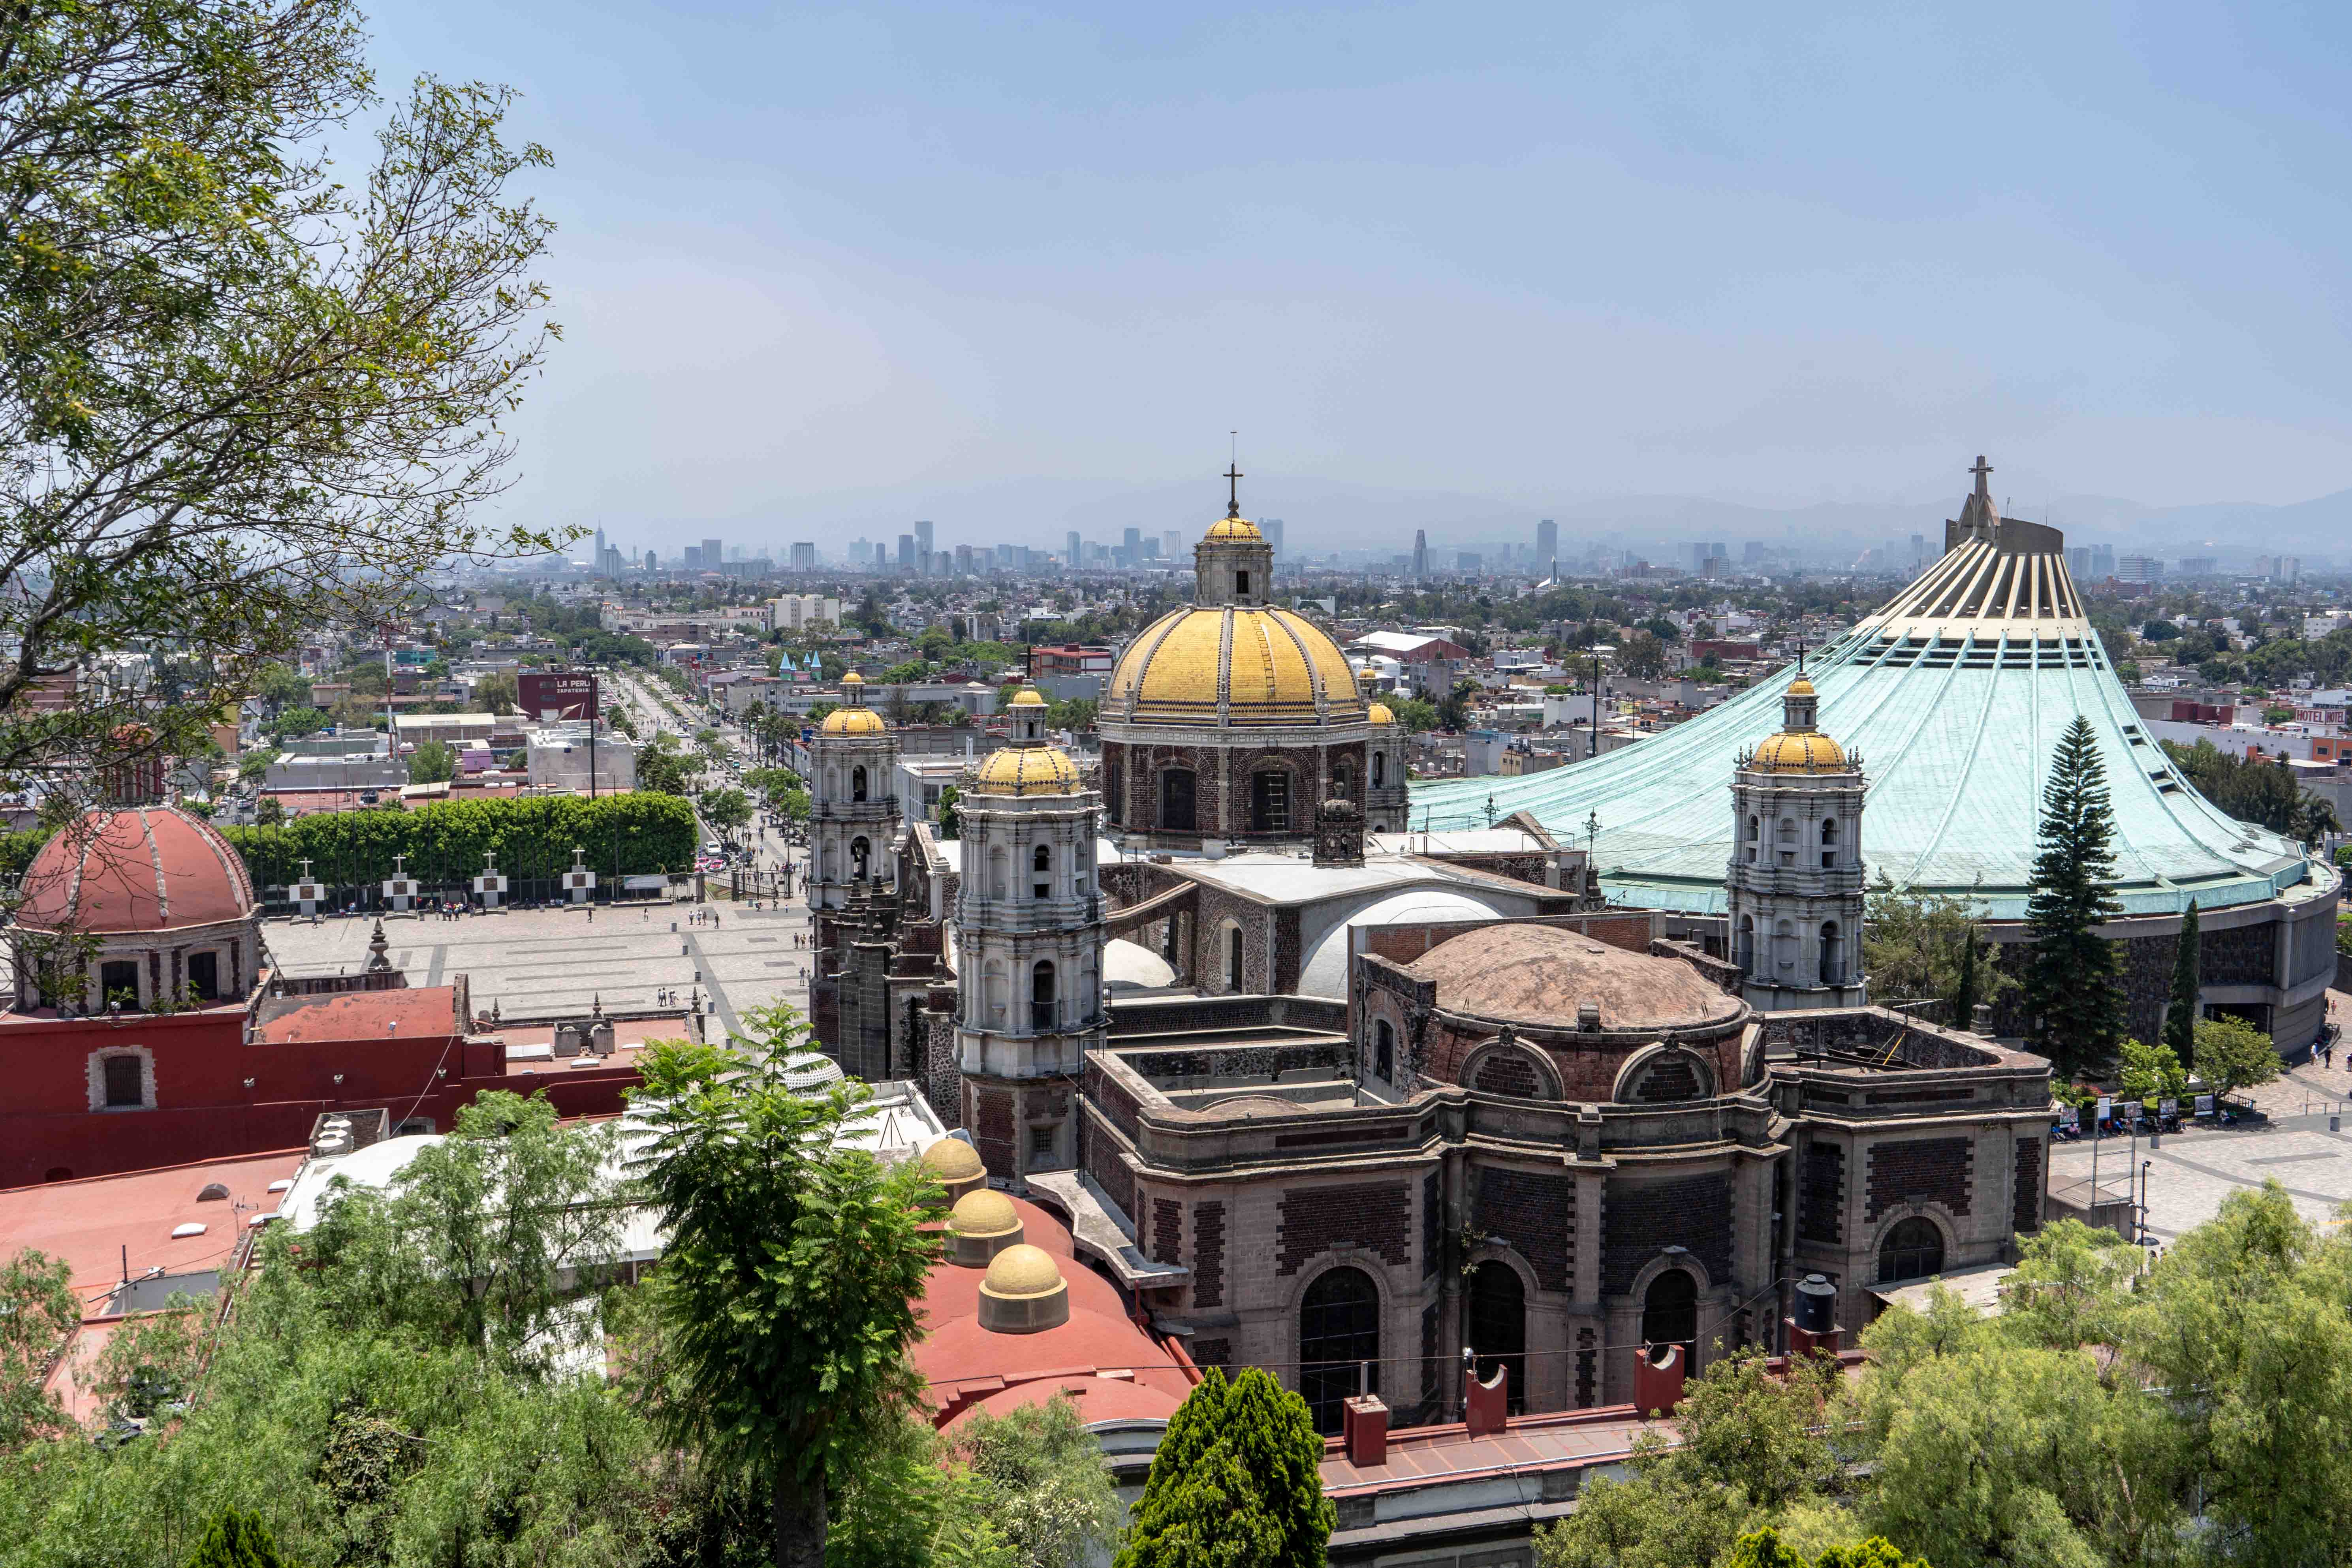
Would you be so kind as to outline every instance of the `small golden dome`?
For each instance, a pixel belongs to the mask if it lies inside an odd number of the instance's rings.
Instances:
[[[961,1140],[950,1137],[940,1139],[924,1150],[920,1161],[935,1176],[950,1181],[968,1179],[984,1174],[984,1168],[975,1148]]]
[[[853,670],[845,673],[842,679],[842,683],[845,687],[851,686],[861,686],[866,684],[864,678],[856,672]]]
[[[1264,536],[1255,524],[1246,519],[1236,516],[1229,516],[1220,520],[1210,527],[1204,537],[1208,540],[1235,540],[1263,542]]]
[[[1060,749],[1051,746],[1010,747],[992,753],[978,768],[974,793],[1020,796],[1076,794],[1079,789],[1079,773],[1075,763]]]
[[[1000,1298],[1029,1298],[1045,1297],[1067,1288],[1052,1256],[1036,1246],[1024,1243],[1006,1247],[990,1263],[981,1289]]]
[[[1766,740],[1758,747],[1748,766],[1752,772],[1799,773],[1849,772],[1849,763],[1842,746],[1826,735],[1817,732],[1783,731]]]
[[[1011,700],[1009,706],[1014,707],[1046,706],[1045,700],[1034,688],[1024,688]]]
[[[1000,1192],[982,1188],[966,1194],[956,1201],[950,1211],[948,1225],[963,1236],[991,1237],[1022,1229],[1022,1222],[1011,1200]]]
[[[1384,703],[1374,701],[1369,706],[1368,718],[1370,722],[1381,725],[1393,724],[1396,721],[1393,713]]]
[[[826,716],[821,726],[821,733],[835,736],[872,736],[885,733],[887,726],[879,715],[869,710],[862,708],[838,708]]]
[[[1786,695],[1790,696],[1801,697],[1817,695],[1814,687],[1806,677],[1799,675],[1788,689]]]

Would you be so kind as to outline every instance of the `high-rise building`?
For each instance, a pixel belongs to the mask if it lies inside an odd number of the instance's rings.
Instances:
[[[2214,575],[2217,566],[2217,559],[2209,557],[2182,558],[2179,563],[2179,574],[2185,577],[2203,577]]]
[[[644,563],[646,570],[649,572],[656,572],[659,570],[657,552],[649,549],[645,552]]]
[[[1261,533],[1272,547],[1275,560],[1278,564],[1284,555],[1284,521],[1278,518],[1259,519],[1257,525]],[[1171,553],[1181,553],[1180,550]]]
[[[2071,546],[2066,552],[2070,573],[2076,578],[2087,580],[2093,577],[2092,565],[2092,552],[2088,546]]]
[[[817,552],[815,544],[812,542],[795,542],[792,547],[791,568],[794,573],[816,571],[817,567]]]
[[[706,538],[702,543],[701,561],[704,570],[716,571],[719,569],[725,558],[720,539]]]
[[[1548,576],[1556,575],[1556,563],[1558,557],[1558,529],[1555,520],[1546,519],[1538,521],[1536,531],[1536,552],[1535,566],[1538,572]]]
[[[687,545],[682,548],[682,563],[685,570],[691,572],[700,569],[702,563],[702,550],[700,546],[693,545]]]
[[[1139,563],[1143,555],[1140,528],[1129,527],[1125,529],[1123,534],[1124,562],[1130,566]]]
[[[1412,574],[1416,579],[1424,579],[1428,574],[1428,551],[1425,530],[1416,530],[1412,560]]]
[[[1457,551],[1457,570],[1465,574],[1476,574],[1483,569],[1483,558],[1482,553],[1465,551]]]
[[[606,542],[604,530],[600,524],[594,531],[594,549],[592,559],[601,571],[606,559]]]
[[[1184,552],[1185,544],[1184,536],[1181,531],[1171,529],[1164,531],[1160,542],[1160,553],[1162,558],[1171,560],[1181,559]]]
[[[2161,559],[2142,554],[2122,556],[2117,563],[2117,574],[2123,582],[2150,583],[2161,580],[2165,574],[2165,564]]]
[[[2105,544],[2095,544],[2092,548],[2092,574],[2095,578],[2113,577],[2116,574],[2116,559],[2114,547]]]
[[[934,524],[929,521],[918,521],[912,525],[919,552],[930,552],[935,549]]]
[[[1067,568],[1075,570],[1082,564],[1082,544],[1079,533],[1073,529],[1066,534],[1065,563]]]
[[[916,564],[916,541],[913,533],[902,533],[898,537],[897,551],[897,565],[902,570],[912,571]]]

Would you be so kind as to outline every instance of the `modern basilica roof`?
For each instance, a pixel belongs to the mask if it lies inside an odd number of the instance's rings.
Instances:
[[[1958,521],[1947,523],[1947,553],[1885,606],[1804,662],[1820,698],[1818,729],[1864,759],[1864,856],[1874,886],[1882,873],[1900,888],[1974,898],[1990,919],[2021,919],[2030,886],[2042,790],[2058,738],[2078,713],[2091,720],[2116,813],[2119,895],[2127,913],[2147,915],[2261,901],[2305,880],[2308,870],[2299,844],[2230,817],[2201,797],[2146,731],[2085,617],[2068,574],[2059,531],[1999,517],[1981,473]],[[1585,845],[1591,819],[1597,863],[1612,903],[1696,912],[1722,912],[1733,826],[1728,790],[1737,757],[1780,729],[1782,693],[1799,673],[1791,667],[1692,721],[1587,763],[1515,779],[1483,777],[1412,786],[1412,827],[1464,828],[1528,810],[1561,841]]]

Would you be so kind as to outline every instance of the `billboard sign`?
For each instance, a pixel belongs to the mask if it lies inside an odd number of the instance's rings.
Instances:
[[[597,677],[593,673],[524,671],[517,677],[519,703],[525,716],[534,719],[592,720],[599,713]]]

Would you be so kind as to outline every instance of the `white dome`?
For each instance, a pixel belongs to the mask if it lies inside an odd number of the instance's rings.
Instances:
[[[1297,990],[1300,994],[1345,999],[1348,994],[1349,928],[1364,925],[1476,921],[1528,914],[1534,903],[1504,896],[1466,893],[1441,887],[1397,892],[1366,905],[1328,929],[1312,942],[1302,967]]]
[[[1173,985],[1177,980],[1174,970],[1165,960],[1144,946],[1124,939],[1112,939],[1106,943],[1103,960],[1105,984],[1111,989],[1157,989]]]

